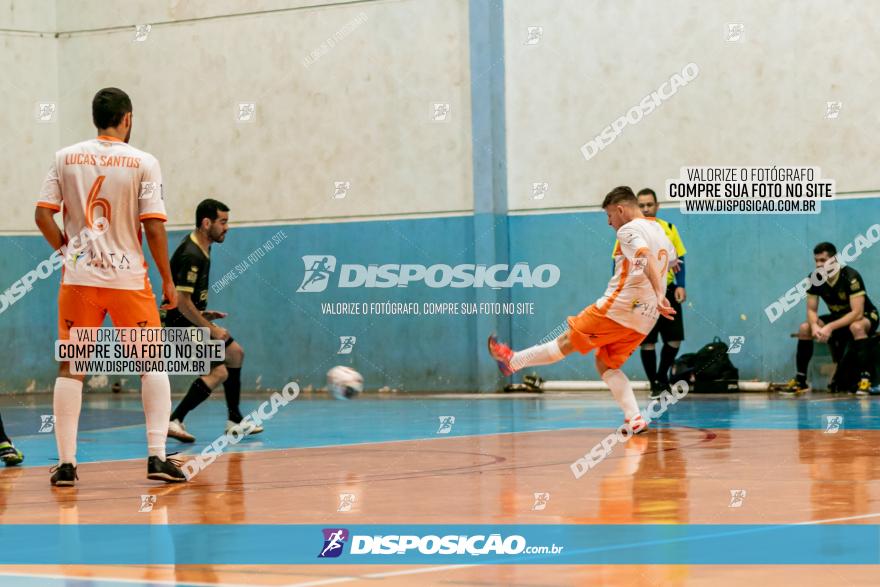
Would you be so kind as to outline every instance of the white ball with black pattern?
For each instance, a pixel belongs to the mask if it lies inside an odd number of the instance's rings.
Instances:
[[[363,391],[363,379],[362,375],[350,367],[342,366],[336,366],[328,371],[327,376],[328,389],[332,397],[341,400],[353,399]]]

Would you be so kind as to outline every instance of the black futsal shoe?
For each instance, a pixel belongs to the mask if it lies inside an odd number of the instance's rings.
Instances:
[[[159,480],[171,483],[186,482],[187,478],[179,467],[184,463],[178,460],[169,458],[163,461],[156,456],[150,456],[148,459],[148,471],[147,478],[153,480]]]
[[[64,487],[71,487],[75,485],[75,481],[79,479],[76,472],[76,467],[69,463],[62,463],[49,470],[53,473],[51,477],[50,481],[53,486]]]

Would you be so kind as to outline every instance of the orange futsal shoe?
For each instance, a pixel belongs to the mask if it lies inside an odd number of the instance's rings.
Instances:
[[[510,365],[510,361],[513,357],[514,353],[507,344],[497,342],[497,337],[493,334],[488,337],[488,349],[492,358],[496,360],[499,369],[504,376],[511,376],[514,372]]]

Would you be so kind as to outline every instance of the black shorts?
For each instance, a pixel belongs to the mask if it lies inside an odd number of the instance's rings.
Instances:
[[[674,282],[667,286],[666,297],[669,302],[676,313],[671,320],[661,316],[657,320],[656,324],[649,334],[645,337],[641,344],[656,344],[658,339],[658,335],[662,335],[663,341],[665,343],[684,340],[684,330],[682,310],[681,304],[676,301],[674,296],[674,292],[677,287]]]
[[[163,327],[170,327],[196,328],[198,327],[181,316],[176,319],[172,319],[170,320],[166,318],[163,319]],[[227,348],[234,342],[234,338],[230,335],[225,341],[224,347]],[[225,361],[212,361],[211,364],[212,368],[225,364]]]
[[[835,363],[839,363],[842,358],[848,343],[853,340],[852,333],[848,327],[842,327],[833,331],[828,342],[832,359]],[[870,323],[868,336],[872,336],[877,331],[880,320],[876,311],[874,311],[864,316]],[[824,326],[840,318],[846,314],[826,314],[818,317]]]

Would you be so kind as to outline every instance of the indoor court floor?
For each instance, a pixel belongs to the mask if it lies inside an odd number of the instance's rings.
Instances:
[[[23,467],[0,469],[0,518],[4,524],[116,525],[256,525],[303,524],[338,527],[362,524],[525,524],[623,525],[634,536],[649,525],[788,525],[875,524],[880,516],[880,463],[871,455],[880,441],[880,405],[874,399],[820,394],[795,399],[757,394],[702,396],[691,394],[670,409],[650,431],[616,447],[606,460],[576,480],[569,465],[619,425],[619,410],[607,392],[506,395],[367,395],[346,403],[303,394],[268,421],[265,434],[243,439],[186,485],[162,485],[145,479],[143,414],[138,394],[86,395],[80,430],[78,485],[72,489],[50,488],[47,472],[55,457],[54,434],[40,432],[40,414],[51,413],[51,395],[2,397],[2,409],[8,432],[27,456]],[[558,564],[348,565],[103,564],[91,566],[37,565],[3,566],[0,585],[475,585],[714,585],[770,584],[877,585],[880,579],[876,565],[813,565],[627,564],[609,553],[597,553],[597,565]],[[223,432],[224,402],[212,399],[187,418],[187,426],[199,439],[191,446],[169,440],[169,448],[191,456]],[[670,546],[649,539],[624,546],[650,555]],[[211,553],[217,557],[249,540],[245,534],[225,534],[226,546]],[[268,394],[246,396],[243,408],[254,408]],[[193,532],[190,547],[213,537]],[[444,432],[439,422],[450,415],[456,419]],[[78,537],[75,548],[90,549],[90,541]]]

